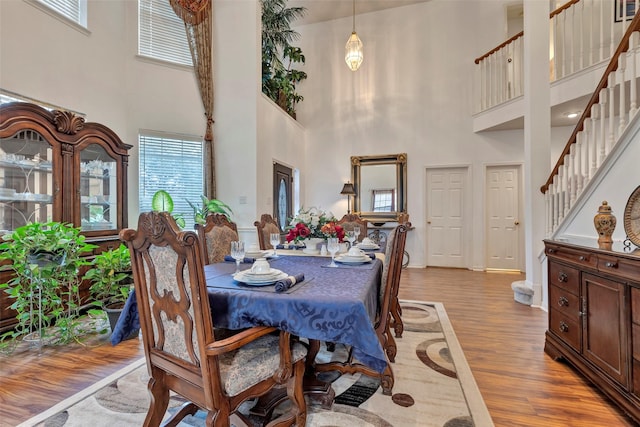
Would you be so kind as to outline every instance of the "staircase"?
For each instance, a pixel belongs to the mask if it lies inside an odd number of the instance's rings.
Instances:
[[[555,238],[563,228],[564,223],[573,215],[600,183],[615,166],[616,160],[631,144],[638,144],[633,137],[637,131],[638,93],[637,83],[640,58],[640,13],[631,22],[609,62],[601,79],[547,181],[540,189],[545,196],[546,214],[546,235]],[[637,175],[637,171],[629,170],[630,176]],[[621,211],[625,206],[618,206]]]
[[[627,9],[620,10],[607,0],[572,0],[550,14],[553,50],[550,60],[550,83],[599,65],[603,71],[600,80],[549,177],[541,188],[545,198],[545,235],[550,238],[557,238],[572,231],[573,224],[583,223],[584,235],[593,235],[592,218],[601,202],[608,199],[615,212],[622,213],[627,198],[640,181],[638,161],[640,135],[636,137],[640,123],[637,117],[638,107],[638,78],[640,70],[640,13],[631,20]],[[525,34],[521,32],[474,61],[478,64],[477,79],[477,112],[485,112],[513,102],[522,95],[522,39]],[[625,181],[624,173],[629,177],[630,188],[608,188],[602,183],[614,174],[621,174],[620,183]],[[636,0],[632,11],[639,10],[640,0]]]

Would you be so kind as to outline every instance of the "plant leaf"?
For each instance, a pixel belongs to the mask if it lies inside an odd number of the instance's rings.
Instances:
[[[152,210],[159,212],[165,212],[172,213],[174,206],[172,198],[167,191],[163,190],[158,190],[154,195],[152,199]]]

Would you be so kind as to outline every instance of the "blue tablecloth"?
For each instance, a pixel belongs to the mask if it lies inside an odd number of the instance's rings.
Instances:
[[[244,286],[233,287],[231,275],[235,270],[235,263],[221,263],[204,266],[214,325],[221,328],[238,329],[261,325],[274,326],[298,336],[318,340],[353,345],[355,358],[381,373],[386,368],[386,357],[373,326],[378,305],[382,266],[380,259],[372,261],[373,265],[351,266],[347,268],[324,268],[331,260],[324,257],[282,256],[269,261],[271,266],[292,275],[302,273],[310,280],[291,293],[257,292]],[[245,263],[240,269],[246,269],[251,267]]]
[[[205,266],[205,270],[214,324],[218,328],[239,329],[259,325],[274,326],[302,337],[324,341],[348,344],[354,346],[354,354],[360,361],[381,372],[386,368],[386,358],[373,326],[378,305],[378,296],[381,277],[382,263],[378,260],[373,261],[373,268],[367,264],[345,268],[322,268],[330,262],[330,257],[283,256],[269,260],[271,266],[290,274],[304,273],[311,281],[294,292],[288,294],[253,292],[241,289],[216,288],[216,282],[227,282],[236,267],[222,263]]]

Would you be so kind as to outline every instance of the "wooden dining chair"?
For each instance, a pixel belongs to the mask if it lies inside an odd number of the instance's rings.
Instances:
[[[229,426],[231,417],[235,424],[240,421],[249,425],[247,419],[237,411],[239,405],[248,399],[263,395],[277,386],[285,384],[291,408],[280,417],[268,423],[269,426],[304,426],[306,421],[306,406],[303,394],[302,383],[306,350],[302,344],[290,341],[290,334],[271,327],[253,327],[221,340],[216,340],[203,267],[203,260],[197,234],[192,231],[181,231],[167,212],[150,212],[139,215],[138,230],[126,229],[121,231],[120,238],[126,242],[130,251],[145,354],[149,376],[148,389],[151,396],[151,402],[143,426],[157,426],[161,424],[168,406],[171,390],[189,400],[164,424],[175,426],[187,415],[193,414],[199,409],[206,411],[206,426]]]
[[[217,213],[208,214],[205,220],[205,224],[196,224],[195,228],[198,234],[201,243],[201,247],[206,265],[224,261],[224,257],[230,253],[230,242],[239,240],[237,229],[237,225],[229,220],[225,215]]]
[[[390,331],[390,308],[393,297],[397,295],[402,267],[402,258],[406,241],[406,233],[411,223],[397,225],[389,234],[383,266],[379,296],[379,304],[374,325],[375,330],[381,345],[387,357],[387,368],[381,373],[353,359],[353,348],[349,349],[349,353],[345,362],[333,361],[314,365],[317,372],[335,371],[352,374],[357,372],[380,379],[384,395],[391,395],[394,382],[394,376],[389,362],[394,362],[397,351],[396,343]],[[314,345],[309,352],[309,359],[315,356],[317,350]]]
[[[394,329],[395,337],[397,338],[401,338],[403,333],[404,327],[402,320],[402,309],[397,296],[398,291],[397,289],[392,298],[390,308],[391,316],[390,327]],[[411,224],[409,221],[409,214],[405,212],[398,215],[398,223],[407,225],[407,229],[411,229]],[[405,250],[403,257],[402,267],[404,268],[408,265],[409,259],[409,254]]]
[[[363,219],[357,214],[346,214],[336,223],[341,226],[346,230],[350,231],[354,229],[354,226],[359,225],[361,230],[359,235],[357,241],[360,242],[368,235],[368,221]]]
[[[280,233],[281,231],[276,220],[269,214],[262,214],[260,221],[255,221],[254,224],[257,230],[258,240],[261,251],[262,250],[274,249],[270,242],[270,234],[275,233]]]

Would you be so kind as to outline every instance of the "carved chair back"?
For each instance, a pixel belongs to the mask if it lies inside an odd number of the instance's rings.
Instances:
[[[171,390],[189,400],[170,418],[169,425],[200,409],[208,412],[209,425],[228,426],[231,414],[241,418],[241,414],[234,414],[239,405],[245,400],[262,394],[279,384],[287,383],[288,395],[293,402],[292,411],[285,416],[303,426],[306,411],[301,382],[305,350],[296,347],[291,351],[289,333],[280,332],[280,337],[269,334],[276,328],[262,327],[250,328],[221,341],[216,342],[203,265],[203,259],[197,234],[192,231],[181,231],[167,212],[149,212],[139,215],[138,230],[126,229],[121,231],[120,238],[129,246],[145,354],[150,377],[148,389],[152,397],[144,426],[160,426],[168,405]],[[258,360],[252,365],[247,361]]]
[[[357,214],[346,214],[336,223],[341,226],[346,230],[351,231],[354,229],[354,226],[359,225],[361,230],[359,235],[357,241],[360,242],[368,235],[368,221],[363,219]]]
[[[270,234],[275,233],[280,234],[281,231],[276,220],[269,214],[262,214],[260,221],[255,221],[254,224],[257,230],[258,239],[259,245],[261,250],[274,249],[270,242]]]
[[[202,251],[206,265],[224,261],[224,257],[230,253],[230,242],[239,240],[237,229],[237,225],[233,222],[229,221],[225,215],[217,213],[208,214],[205,220],[205,224],[196,224],[195,228],[198,234],[202,247]]]

